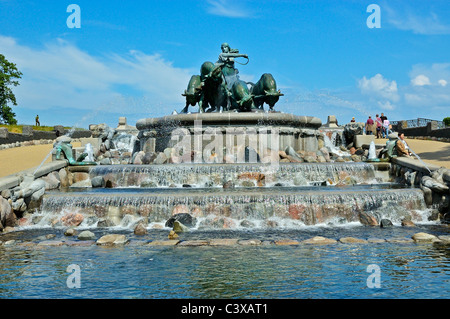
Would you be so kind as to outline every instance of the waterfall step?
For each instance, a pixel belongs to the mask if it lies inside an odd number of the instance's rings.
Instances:
[[[42,215],[62,216],[68,213],[80,213],[92,220],[110,218],[117,226],[125,218],[145,218],[149,222],[163,223],[176,213],[187,213],[197,218],[227,218],[237,220],[268,220],[272,218],[281,218],[298,221],[306,225],[320,224],[339,219],[343,222],[359,222],[362,213],[369,214],[377,219],[386,218],[399,222],[404,217],[408,216],[415,220],[420,217],[416,211],[427,209],[421,189],[388,189],[380,187],[353,187],[334,189],[323,191],[323,187],[313,188],[284,187],[272,188],[218,189],[161,189],[117,190],[56,193],[48,193],[44,196],[41,208]]]
[[[192,187],[203,187],[222,186],[227,182],[231,181],[238,185],[247,186],[251,183],[242,183],[245,179],[253,182],[255,186],[273,186],[280,182],[283,186],[305,186],[325,183],[329,185],[346,184],[376,183],[380,182],[377,172],[379,168],[371,163],[347,163],[281,163],[274,165],[257,163],[227,164],[182,164],[172,165],[168,164],[158,165],[109,165],[83,168],[84,172],[88,173],[91,179],[100,175],[114,187],[163,187],[188,185]],[[70,168],[74,172],[80,172],[79,168]]]

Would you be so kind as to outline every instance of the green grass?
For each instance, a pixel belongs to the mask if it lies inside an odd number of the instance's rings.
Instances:
[[[0,127],[6,127],[10,133],[22,133],[23,131],[23,127],[28,125],[19,124],[21,125],[12,125],[0,124]],[[43,131],[50,132],[54,130],[54,127],[52,126],[32,126],[33,130],[39,131]],[[64,127],[64,129],[69,130],[72,128],[70,127]],[[85,129],[79,128],[75,128],[75,130],[83,130]]]

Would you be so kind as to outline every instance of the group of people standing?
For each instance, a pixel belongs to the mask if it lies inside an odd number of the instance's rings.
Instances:
[[[392,127],[389,120],[388,121],[387,115],[386,117],[382,112],[380,117],[377,113],[375,119],[374,118],[373,120],[371,116],[369,116],[365,124],[365,129],[366,135],[376,135],[376,139],[383,138],[387,138],[389,134],[392,130]],[[351,122],[355,122],[355,118],[353,117],[351,121]]]
[[[393,132],[392,130],[392,126],[389,121],[387,117],[382,112],[380,117],[377,113],[374,121],[370,115],[365,124],[365,131],[366,135],[376,135],[376,139],[383,138],[387,138],[389,134]],[[397,156],[404,156],[408,157],[413,154],[407,143],[406,144],[404,133],[398,133],[398,139],[396,143],[396,150]],[[354,116],[350,122],[356,122],[355,118]]]

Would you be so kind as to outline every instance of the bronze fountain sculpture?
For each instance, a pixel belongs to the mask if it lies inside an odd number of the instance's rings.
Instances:
[[[235,58],[246,58],[248,64],[248,55],[239,53],[238,49],[231,49],[227,43],[223,43],[221,47],[222,51],[217,62],[215,64],[211,62],[204,62],[200,69],[200,75],[193,75],[190,80],[187,88],[182,95],[186,97],[186,106],[180,113],[188,113],[189,106],[194,106],[198,104],[200,113],[207,112],[233,111],[236,112],[252,112],[264,110],[263,103],[269,104],[269,111],[273,111],[274,106],[283,94],[277,89],[275,80],[270,73],[264,73],[256,84],[250,82],[246,82],[239,79],[238,71],[235,67]]]

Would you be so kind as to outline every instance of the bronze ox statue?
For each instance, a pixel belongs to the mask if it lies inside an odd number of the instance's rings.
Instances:
[[[269,109],[273,110],[274,105],[278,102],[280,96],[284,96],[277,88],[275,80],[270,73],[264,73],[261,77],[259,81],[252,87],[251,92],[254,97],[255,103],[257,108],[263,108],[263,104],[265,103],[269,105]]]
[[[268,73],[264,73],[256,84],[240,80],[238,75],[239,71],[234,67],[235,58],[243,57],[248,59],[248,55],[240,54],[238,50],[230,48],[225,42],[222,46],[222,52],[217,63],[207,62],[203,63],[200,70],[200,75],[193,75],[190,80],[186,90],[182,95],[186,97],[186,106],[180,113],[187,113],[189,106],[194,106],[198,104],[200,113],[207,112],[231,111],[246,112],[260,110],[264,110],[264,103],[269,104],[269,110],[272,111],[274,106],[283,95],[277,88],[275,80],[272,75]]]

